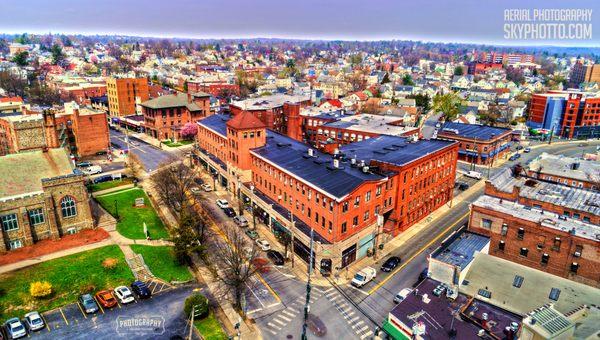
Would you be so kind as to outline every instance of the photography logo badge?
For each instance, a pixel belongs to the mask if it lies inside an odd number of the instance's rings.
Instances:
[[[165,318],[158,316],[119,316],[116,320],[116,332],[120,335],[129,335],[133,334],[146,335],[162,335],[165,331]]]

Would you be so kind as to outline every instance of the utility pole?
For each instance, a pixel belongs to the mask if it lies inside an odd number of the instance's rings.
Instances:
[[[308,276],[306,290],[306,300],[304,310],[304,318],[303,329],[301,339],[303,340],[307,340],[307,336],[306,332],[307,328],[307,320],[310,308],[309,303],[310,303],[311,281],[311,277],[313,258],[313,245],[314,231],[311,227],[310,238],[310,253],[308,267]]]
[[[291,249],[291,258],[292,268],[294,268],[294,261],[295,255],[294,257],[295,252],[294,245],[294,230],[293,232],[295,225],[294,216],[292,210],[290,210],[290,217],[291,225],[290,229],[291,237],[291,245],[290,243]]]

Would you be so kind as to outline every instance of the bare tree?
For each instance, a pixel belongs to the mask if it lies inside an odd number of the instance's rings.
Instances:
[[[185,208],[188,204],[188,192],[194,184],[195,175],[194,171],[180,162],[174,163],[172,161],[168,161],[160,166],[159,170],[151,177],[159,197],[160,202],[168,207],[175,212],[178,218],[183,208]]]
[[[131,176],[135,179],[139,179],[144,169],[140,159],[139,156],[133,153],[129,152],[128,156],[127,165],[126,163],[127,168],[130,172]]]
[[[210,251],[213,257],[215,270],[213,271],[220,284],[224,297],[229,298],[237,311],[243,311],[242,300],[251,285],[251,278],[261,266],[257,261],[259,253],[257,247],[235,228],[225,226],[223,231],[228,242],[215,242]]]

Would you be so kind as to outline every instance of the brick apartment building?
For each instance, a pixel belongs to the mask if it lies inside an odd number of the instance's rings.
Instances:
[[[373,251],[375,245],[385,243],[387,239],[400,233],[452,198],[458,146],[456,142],[437,140],[412,142],[403,137],[381,136],[343,146],[332,155],[320,152],[308,145],[269,129],[253,112],[240,111],[233,118],[223,115],[213,115],[198,122],[199,130],[197,136],[198,148],[193,152],[197,163],[213,175],[219,183],[235,193],[239,189],[246,203],[252,206],[255,214],[270,227],[274,234],[294,233],[294,252],[308,263],[310,229],[314,230],[317,243],[315,255],[322,273],[329,274],[334,270],[338,271]]]
[[[578,138],[595,138],[600,137],[600,97],[592,97],[591,94],[577,91],[549,91],[548,93],[540,94],[533,94],[531,100],[527,124],[530,128],[550,130],[556,136],[569,139]]]
[[[573,85],[577,86],[585,82],[600,82],[600,64],[591,64],[585,65],[580,62],[576,62],[572,68],[570,76],[570,81]]]
[[[500,64],[513,65],[517,63],[530,63],[534,61],[533,55],[527,54],[512,53],[486,52],[477,52],[475,55],[475,60],[479,62],[486,63]]]
[[[107,93],[108,97],[109,114],[114,117],[118,117],[137,114],[141,114],[136,108],[137,104],[147,101],[149,98],[149,90],[147,78],[119,78],[113,77],[106,80]]]
[[[106,113],[88,108],[82,108],[67,105],[63,111],[48,110],[43,112],[25,110],[25,114],[20,114],[0,116],[0,155],[29,151],[63,147],[67,148],[70,154],[81,157],[92,155],[102,151],[107,151],[110,144],[109,137],[109,132]]]
[[[302,129],[305,140],[319,148],[327,148],[328,144],[342,145],[375,137],[382,135],[399,136],[405,137],[414,136],[418,137],[420,129],[416,127],[404,125],[403,117],[388,115],[358,114],[353,114],[347,115],[339,111],[312,116],[302,116]]]
[[[561,155],[556,155],[543,153],[530,162],[526,170],[529,177],[535,178],[568,186],[594,190],[600,190],[600,163],[589,160],[583,160],[579,158],[568,157]]]
[[[181,137],[179,132],[186,123],[195,122],[212,114],[210,108],[210,95],[202,92],[191,94],[177,92],[176,94],[165,95],[146,101],[141,104],[144,117],[144,124],[146,132],[149,136],[160,140],[173,139],[180,139]]]
[[[187,81],[188,92],[190,93],[203,92],[208,93],[215,97],[219,97],[224,91],[228,91],[235,95],[239,95],[239,85],[235,84],[231,84],[224,82],[207,82],[191,81]]]
[[[43,239],[57,239],[65,235],[75,233],[83,229],[92,228],[94,223],[89,203],[89,197],[84,184],[84,176],[74,174],[71,161],[63,148],[7,155],[0,157],[0,223],[2,227],[0,231],[0,252],[6,251],[33,244]]]
[[[569,187],[523,176],[523,172],[518,167],[512,170],[507,168],[486,182],[485,193],[472,204],[469,229],[474,232],[491,237],[489,254],[536,269],[592,286],[600,286],[600,215],[600,193],[583,189]]]
[[[282,134],[298,137],[301,133],[301,129],[300,108],[310,105],[311,101],[309,96],[303,96],[280,94],[272,95],[246,99],[241,101],[234,101],[229,105],[232,115],[235,116],[243,111],[247,111],[252,113],[269,128]]]
[[[495,160],[504,156],[510,151],[511,133],[510,129],[486,126],[474,124],[467,124],[450,122],[446,122],[438,132],[437,138],[453,140],[459,142],[459,149],[458,154],[459,160],[479,165],[486,165],[493,164]]]
[[[84,83],[76,85],[59,87],[59,93],[62,100],[66,102],[69,101],[75,101],[76,103],[81,105],[87,102],[91,98],[103,96],[107,94],[107,88],[105,84],[89,83]]]

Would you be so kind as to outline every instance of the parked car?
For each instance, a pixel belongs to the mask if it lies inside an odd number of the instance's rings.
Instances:
[[[201,193],[201,192],[200,188],[196,187],[192,187],[191,189],[190,187],[190,192],[195,195],[197,195]]]
[[[94,154],[101,156],[99,155],[106,155],[107,153],[107,151],[99,151]]]
[[[140,281],[135,281],[131,284],[131,288],[134,294],[143,299],[152,297],[151,296],[151,292],[149,289],[146,285],[146,284]]]
[[[284,264],[284,258],[282,254],[277,251],[273,250],[268,250],[267,253],[267,257],[272,261],[274,265],[279,266],[283,266]]]
[[[100,166],[96,165],[92,165],[90,166],[82,169],[82,170],[84,174],[89,175],[99,174],[102,173],[102,169]]]
[[[241,227],[247,227],[249,224],[247,220],[244,216],[237,216],[233,218],[233,219],[236,224]]]
[[[229,204],[227,200],[221,199],[217,199],[216,202],[217,206],[218,206],[222,209],[228,208],[229,206]]]
[[[410,288],[405,288],[395,295],[394,300],[393,298],[394,303],[399,303],[405,299],[413,290]]]
[[[105,176],[100,176],[93,179],[92,182],[95,184],[111,181],[113,180],[112,175],[103,175]]]
[[[271,250],[270,245],[267,240],[261,239],[256,239],[256,241],[255,241],[257,245],[261,250],[266,251]]]
[[[520,150],[523,149],[523,146],[519,145],[516,147],[516,150]]]
[[[426,268],[419,274],[418,281],[419,282],[424,281],[428,276],[428,268]]]
[[[433,295],[438,297],[442,295],[446,290],[446,286],[444,284],[440,284],[432,291]]]
[[[254,230],[246,230],[246,235],[247,235],[253,240],[257,239],[259,237],[258,233]]]
[[[386,260],[381,267],[381,270],[384,272],[389,272],[391,271],[399,265],[401,261],[400,257],[394,256],[392,256]]]
[[[212,186],[210,184],[206,184],[206,183],[201,185],[202,190],[204,190],[206,192],[211,192],[212,190]]]
[[[81,305],[81,306],[85,313],[90,314],[96,313],[99,309],[97,304],[95,300],[93,298],[91,294],[84,294],[79,296],[78,301]]]
[[[529,148],[525,148],[523,151],[524,153],[528,153],[531,152],[531,148],[527,147]]]
[[[93,165],[91,162],[85,161],[84,162],[80,162],[76,164],[76,167],[81,168],[85,168],[89,167]]]
[[[370,267],[365,267],[357,273],[355,275],[351,282],[352,285],[358,288],[362,287],[372,280],[372,279],[376,277],[376,271],[374,268]]]
[[[24,321],[26,328],[30,331],[36,331],[44,328],[46,326],[45,325],[44,321],[40,315],[37,311],[33,311],[26,314],[25,313]]]
[[[470,171],[464,175],[471,178],[480,179],[482,178],[482,174],[480,172],[474,171]]]
[[[133,294],[129,288],[125,286],[120,286],[114,289],[114,294],[119,301],[123,304],[127,304],[135,301]]]
[[[460,191],[464,191],[468,189],[469,187],[470,186],[466,183],[462,182],[460,182],[458,186],[458,188]]]
[[[111,292],[111,291],[107,290],[103,290],[101,291],[96,293],[95,297],[98,302],[102,307],[107,308],[111,308],[117,305],[117,301]]]
[[[204,183],[203,179],[199,178],[195,177],[197,178],[194,178],[194,182],[198,185],[200,185],[200,186],[204,184]]]
[[[223,209],[223,212],[229,217],[235,217],[237,215],[234,209],[230,207],[227,207]]]
[[[518,153],[517,153],[515,154],[514,154],[511,156],[509,158],[510,161],[514,161],[520,158],[522,156]]]
[[[5,324],[5,327],[8,337],[12,339],[16,339],[18,338],[25,337],[27,334],[25,327],[21,321],[17,318],[12,318],[8,320],[7,320]]]
[[[321,337],[326,335],[327,331],[327,329],[325,325],[321,319],[317,316],[313,314],[308,314],[306,322],[309,329],[316,337]]]

